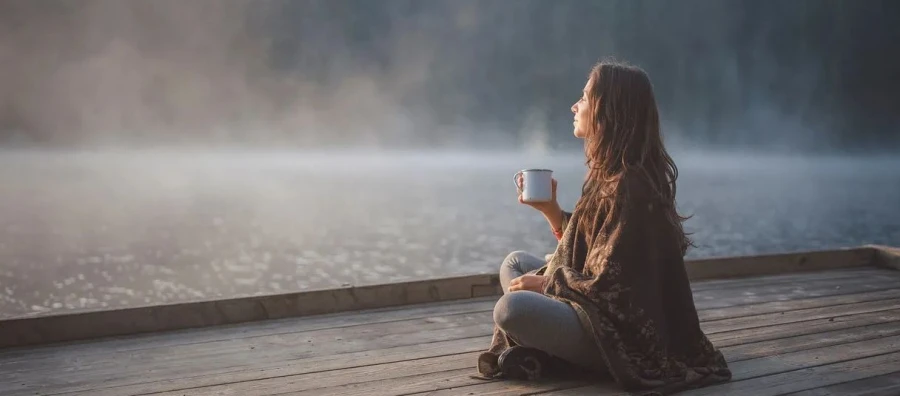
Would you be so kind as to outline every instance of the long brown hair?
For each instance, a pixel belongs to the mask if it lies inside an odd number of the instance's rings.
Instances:
[[[688,217],[683,217],[677,212],[675,201],[678,169],[664,146],[660,130],[659,113],[649,76],[640,68],[608,59],[594,65],[590,72],[587,94],[589,124],[586,128],[585,145],[586,164],[588,169],[579,204],[584,212],[579,220],[581,229],[590,230],[597,221],[597,216],[604,216],[603,229],[615,229],[619,224],[609,224],[624,220],[619,214],[628,197],[628,188],[621,183],[626,173],[645,179],[652,195],[652,202],[659,204],[680,242],[683,255],[692,243],[684,231],[682,224]],[[599,230],[591,230],[590,235]]]

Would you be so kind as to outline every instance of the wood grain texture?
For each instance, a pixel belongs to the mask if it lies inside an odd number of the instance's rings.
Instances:
[[[896,364],[900,362],[900,337],[894,336],[877,339],[772,355],[731,363],[733,378],[731,382],[679,393],[686,396],[729,395],[779,395],[837,384],[897,372]],[[608,384],[595,384],[569,390],[565,394],[589,394],[595,390],[611,393],[608,389]],[[551,392],[547,394],[563,394],[562,392]]]
[[[875,251],[873,260],[873,264],[879,267],[895,270],[900,270],[900,247],[896,247],[877,245],[869,245],[867,246]]]
[[[712,289],[741,288],[757,285],[766,285],[801,282],[834,279],[846,279],[879,277],[892,275],[889,273],[885,273],[881,267],[865,266],[867,267],[855,267],[835,269],[825,271],[805,272],[786,274],[778,274],[739,278],[734,278],[703,280],[692,281],[692,290],[697,291]]]
[[[787,394],[790,396],[895,396],[900,395],[900,366],[895,372],[883,375],[856,380],[798,392]]]
[[[804,309],[792,311],[788,314],[779,312],[733,318],[701,323],[702,330],[710,336],[727,331],[760,328],[774,324],[793,323],[825,318],[829,319],[840,316],[900,309],[900,299],[893,299],[849,304],[833,307],[824,307]]]
[[[743,329],[714,334],[709,336],[710,340],[718,347],[724,347],[751,343],[776,339],[780,338],[801,336],[813,332],[825,332],[835,330],[854,331],[861,326],[876,324],[896,322],[900,321],[900,310],[889,310],[858,314],[831,317],[807,321],[781,323],[764,327],[756,327],[749,329]]]
[[[131,308],[118,310],[89,311],[31,316],[0,321],[0,348],[43,344],[223,325],[339,312],[500,295],[499,280],[497,274],[480,274],[446,278],[271,295]],[[691,280],[734,278],[871,266],[881,250],[871,247],[854,248],[766,255],[687,260],[685,265]]]
[[[373,350],[354,353],[354,356],[322,356],[318,358],[283,361],[271,366],[262,363],[249,365],[253,368],[208,375],[194,375],[189,377],[119,386],[115,386],[131,379],[126,375],[116,380],[116,372],[94,373],[108,378],[105,382],[106,389],[91,388],[92,383],[88,381],[78,386],[60,387],[56,390],[66,392],[91,390],[92,394],[104,396],[157,392],[189,390],[197,394],[228,394],[232,390],[251,393],[258,392],[305,391],[310,389],[301,378],[315,379],[323,376],[339,383],[356,381],[360,376],[357,372],[364,366],[408,360],[420,360],[448,353],[478,352],[489,343],[489,334],[486,328],[483,336],[450,343],[441,343],[440,347],[415,349],[423,344],[394,348],[390,350]],[[727,337],[731,332],[719,333],[725,337],[726,342],[718,342],[713,336],[713,341],[725,345],[722,349],[730,361],[746,360],[771,354],[795,351],[875,338],[896,333],[897,323],[900,318],[900,311],[894,311],[889,315],[862,314],[846,316],[848,320],[842,321],[843,329],[828,331],[831,327],[809,326],[807,322],[801,322],[779,323],[755,331],[755,343],[748,344],[738,337]],[[362,370],[390,371],[386,365],[371,367],[363,367]],[[500,392],[507,388],[500,385],[491,385],[490,390]],[[470,367],[474,357],[473,353],[467,362],[463,359],[463,368]],[[72,376],[74,381],[80,376]],[[341,367],[342,362],[348,367]],[[437,364],[446,367],[453,366]]]
[[[852,358],[829,364],[812,366],[759,377],[691,391],[682,393],[686,396],[699,396],[712,395],[759,396],[780,395],[874,377],[895,372],[897,367],[900,363],[900,353],[894,351],[862,358]]]
[[[843,280],[826,280],[802,282],[791,284],[781,284],[735,289],[716,289],[694,292],[695,302],[704,302],[704,309],[722,307],[728,307],[776,301],[782,301],[814,297],[823,297],[895,289],[900,285],[900,272],[886,271],[892,275],[885,278],[870,279],[866,278]]]
[[[565,392],[571,389],[584,387],[589,385],[585,381],[567,380],[565,381],[543,381],[535,382],[513,381],[501,381],[482,383],[477,383],[463,387],[443,389],[426,393],[429,396],[483,395],[496,396],[511,396],[528,395],[538,393],[555,394],[559,392]],[[603,396],[617,395],[622,393],[621,389],[611,384],[602,384],[594,388],[590,395]]]
[[[871,266],[875,250],[867,247],[853,248],[779,254],[699,259],[686,261],[686,267],[689,277],[693,281],[705,279],[735,278],[776,274],[782,274],[843,268]]]
[[[776,312],[782,312],[800,309],[846,305],[870,301],[876,301],[900,298],[900,284],[897,288],[876,291],[852,292],[827,296],[798,299],[790,299],[750,304],[744,304],[721,308],[698,308],[698,316],[703,321],[711,321]],[[735,289],[735,293],[740,292]]]
[[[63,345],[21,348],[0,352],[0,395],[70,395],[85,394],[109,396],[161,393],[172,394],[399,394],[403,392],[438,392],[442,394],[517,394],[521,392],[560,392],[583,382],[530,384],[506,382],[485,382],[468,378],[474,372],[474,356],[490,343],[494,297],[475,300],[261,322],[227,326],[219,333],[212,329],[199,329]],[[856,360],[869,358],[874,353],[890,353],[900,334],[900,285],[893,270],[836,270],[841,273],[815,277],[799,285],[773,277],[705,288],[696,294],[713,298],[696,300],[704,330],[732,363],[738,382],[841,362],[832,359]]]
[[[0,348],[40,344],[105,337],[230,324],[376,308],[481,297],[500,293],[498,275],[472,275],[466,276],[358,287],[353,287],[275,295],[132,308],[126,309],[62,314],[12,319],[0,322]]]
[[[768,356],[736,362],[730,366],[734,374],[734,381],[727,384],[701,389],[699,394],[730,394],[736,386],[739,392],[744,388],[736,384],[763,378],[768,378],[830,364],[840,364],[847,360],[863,360],[886,353],[900,351],[900,336],[842,344]],[[396,395],[420,392],[439,392],[453,394],[451,391],[479,394],[477,390],[484,388],[495,391],[528,393],[533,392],[561,390],[562,384],[540,384],[533,390],[516,389],[517,383],[506,383],[505,385],[483,384],[481,380],[468,378],[472,371],[472,367],[428,373],[423,373],[412,376],[398,376],[394,378],[344,384],[334,387],[297,392],[280,387],[273,393],[288,392],[299,395],[307,394],[336,395]],[[607,393],[615,394],[614,389],[607,389]],[[596,384],[590,389],[597,390]],[[821,383],[827,385],[826,381]]]
[[[325,318],[295,319],[278,321],[274,324],[262,322],[263,330],[258,330],[251,324],[225,329],[230,338],[220,337],[210,330],[199,330],[174,333],[168,338],[157,335],[139,336],[133,338],[71,345],[57,348],[49,347],[36,348],[32,353],[0,352],[0,370],[15,371],[23,364],[28,364],[31,369],[39,368],[41,360],[50,365],[65,364],[75,367],[88,364],[95,369],[104,363],[115,366],[171,361],[187,356],[202,361],[212,357],[211,367],[222,364],[221,357],[254,349],[255,356],[261,356],[266,347],[292,345],[299,341],[329,340],[326,335],[341,331],[351,338],[362,333],[374,334],[379,332],[400,333],[410,330],[416,331],[421,323],[421,330],[439,328],[446,322],[448,328],[461,325],[455,318],[459,315],[470,318],[469,323],[490,323],[494,300],[482,300],[445,304],[438,308],[419,306],[408,310],[410,319],[403,319],[404,310],[394,310],[348,315],[333,315]],[[833,282],[823,281],[802,287],[782,287],[763,293],[757,288],[710,290],[703,295],[710,298],[696,301],[702,319],[706,320],[706,313],[710,306],[720,307],[713,310],[721,316],[723,301],[734,294],[766,304],[757,309],[755,305],[745,305],[747,300],[741,298],[729,300],[732,304],[741,305],[737,312],[744,314],[781,312],[807,306],[818,306],[836,299],[817,303],[817,299],[803,300],[804,297],[817,297],[827,292],[854,292],[872,283],[861,281],[837,290]],[[854,294],[851,301],[867,301],[888,296],[890,294],[878,292],[869,297],[864,294]],[[714,329],[731,323],[724,322],[713,325]],[[190,343],[174,341],[188,339]],[[299,348],[292,357],[303,351]],[[277,350],[281,355],[289,351]]]
[[[481,298],[441,303],[423,304],[400,308],[385,308],[338,314],[331,314],[300,318],[293,318],[207,328],[191,329],[111,338],[62,344],[34,346],[0,350],[0,369],[7,363],[24,359],[35,360],[44,357],[56,358],[61,355],[72,354],[84,358],[91,355],[98,354],[133,352],[216,342],[231,342],[237,339],[246,339],[320,330],[359,326],[399,321],[404,321],[468,313],[491,312],[496,302],[496,297]]]

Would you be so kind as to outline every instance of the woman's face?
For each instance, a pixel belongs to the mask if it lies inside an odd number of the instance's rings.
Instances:
[[[591,82],[589,79],[584,87],[580,99],[570,108],[574,114],[574,120],[573,124],[574,128],[574,135],[578,138],[585,138],[589,130],[590,122],[588,115],[588,101],[587,99],[589,87],[591,86]]]

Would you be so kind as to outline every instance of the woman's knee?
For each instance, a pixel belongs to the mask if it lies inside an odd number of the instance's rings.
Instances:
[[[504,260],[501,265],[501,270],[507,268],[522,271],[521,263],[529,254],[524,251],[514,251],[506,256]]]
[[[517,291],[503,295],[496,304],[493,312],[493,316],[495,324],[506,332],[511,333],[516,333],[528,324],[532,319],[532,313],[534,306],[532,296],[533,292],[527,291]]]

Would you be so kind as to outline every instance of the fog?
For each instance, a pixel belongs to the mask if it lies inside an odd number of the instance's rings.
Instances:
[[[68,311],[106,309],[374,284],[476,273],[495,273],[502,259],[511,251],[524,250],[538,254],[552,253],[556,243],[541,215],[516,201],[512,177],[519,168],[550,167],[559,182],[559,202],[570,211],[578,197],[584,169],[579,156],[568,153],[547,154],[397,151],[388,155],[361,149],[311,152],[185,150],[15,151],[0,155],[0,318]],[[692,218],[685,224],[697,246],[688,251],[689,258],[754,254],[852,247],[870,243],[900,245],[900,217],[895,203],[900,202],[900,160],[811,156],[682,154],[675,157],[681,172],[678,187],[679,210]]]
[[[578,147],[571,135],[569,106],[577,97],[591,63],[610,55],[647,68],[655,85],[669,145],[689,148],[824,151],[897,150],[899,120],[893,92],[900,88],[899,28],[889,23],[900,15],[897,2],[693,0],[687,1],[407,1],[249,1],[241,0],[54,1],[0,0],[0,143],[6,146],[103,147],[250,147],[481,148],[541,150]]]
[[[697,245],[689,257],[737,255],[856,246],[868,243],[900,245],[898,132],[900,120],[895,94],[900,88],[897,15],[900,2],[695,0],[669,1],[495,0],[273,1],[215,0],[0,0],[0,318],[69,310],[113,308],[378,283],[472,273],[492,273],[510,250],[550,253],[555,245],[542,216],[516,201],[512,178],[517,169],[553,168],[563,208],[573,208],[585,173],[579,140],[572,137],[570,105],[577,99],[592,63],[611,55],[645,68],[653,80],[663,121],[663,134],[681,172],[677,200]]]

